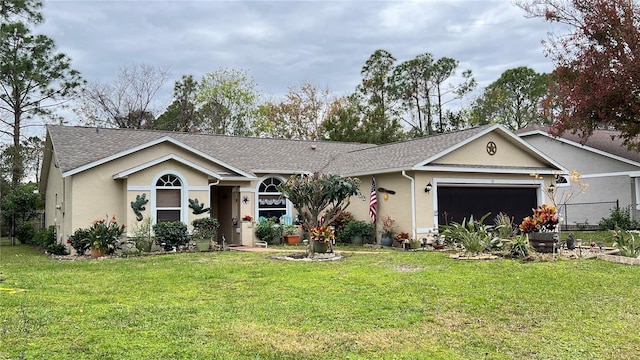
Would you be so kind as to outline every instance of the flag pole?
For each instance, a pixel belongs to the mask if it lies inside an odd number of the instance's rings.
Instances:
[[[372,221],[374,232],[373,236],[376,244],[378,244],[377,237],[377,203],[378,205],[377,196],[377,190],[376,185],[375,176],[372,176],[372,183],[370,195],[369,210],[369,214]]]

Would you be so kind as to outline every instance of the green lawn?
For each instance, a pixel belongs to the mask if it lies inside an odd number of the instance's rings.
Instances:
[[[450,359],[636,359],[640,353],[640,268],[592,260],[563,260],[555,262],[483,261],[454,261],[441,253],[423,252],[380,251],[370,254],[350,254],[342,261],[318,263],[272,260],[269,253],[222,252],[177,254],[100,260],[64,261],[51,259],[25,246],[1,246],[0,255],[0,359]]]

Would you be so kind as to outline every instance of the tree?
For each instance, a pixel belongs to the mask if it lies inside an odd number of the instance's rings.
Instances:
[[[559,35],[555,34],[544,44],[556,67],[557,82],[551,87],[552,101],[548,105],[552,110],[555,105],[561,109],[553,113],[555,121],[551,130],[553,134],[558,135],[566,131],[577,133],[584,139],[590,136],[594,129],[601,127],[613,127],[621,132],[621,137],[629,147],[640,149],[640,143],[637,138],[640,133],[640,47],[640,10],[638,4],[631,0],[533,0],[518,3],[528,17],[541,17],[553,23],[560,23],[569,33]]]
[[[403,108],[409,117],[403,119],[410,127],[410,131],[414,137],[424,136],[433,132],[432,95],[433,85],[431,81],[432,77],[434,62],[433,57],[430,53],[419,54],[416,58],[404,62],[395,67],[394,71],[393,80],[396,86],[395,90],[402,102]]]
[[[155,122],[153,128],[159,130],[186,132],[196,131],[200,123],[200,118],[195,104],[198,84],[194,79],[192,75],[183,75],[182,80],[174,83],[174,101]]]
[[[317,172],[312,175],[307,176],[299,175],[293,175],[286,182],[277,188],[285,197],[291,201],[294,207],[303,220],[303,228],[310,230],[316,227],[331,224],[349,205],[351,196],[360,195],[359,186],[359,179],[355,178],[346,178],[336,175],[322,174]],[[309,248],[312,252],[314,239],[310,239],[311,243]]]
[[[38,211],[42,206],[40,195],[36,192],[37,186],[35,183],[21,184],[12,187],[8,194],[3,194],[2,201],[0,205],[0,210],[2,214],[2,222],[11,228],[11,234],[15,234],[16,230],[21,224],[25,223],[34,218],[38,215]]]
[[[459,62],[454,59],[446,57],[435,60],[431,54],[423,53],[398,65],[394,69],[389,89],[394,92],[394,97],[402,103],[403,120],[409,127],[409,137],[418,137],[434,133],[434,117],[437,116],[437,129],[440,133],[445,131],[445,126],[451,126],[447,121],[450,117],[451,112],[445,110],[445,105],[461,98],[473,90],[477,84],[470,69],[462,72],[462,81],[455,83],[450,79],[456,74]]]
[[[156,110],[152,107],[154,98],[163,85],[168,81],[170,74],[169,69],[159,66],[153,66],[146,64],[134,64],[127,66],[121,67],[117,79],[112,83],[91,82],[86,85],[82,91],[81,101],[75,112],[82,118],[84,123],[88,125],[99,125],[118,128],[149,129],[153,127]]]
[[[277,138],[311,140],[318,140],[325,138],[323,124],[329,117],[334,108],[333,104],[335,100],[331,98],[329,89],[321,89],[316,85],[309,82],[304,82],[298,87],[291,87],[282,102],[268,102],[261,106],[263,117],[255,126],[256,134]]]
[[[251,134],[251,125],[257,114],[257,103],[260,95],[252,78],[248,76],[246,71],[230,69],[220,69],[215,72],[205,74],[199,84],[196,100],[202,117],[201,130],[207,133],[246,136]]]
[[[403,139],[399,122],[397,105],[397,92],[392,81],[392,73],[396,59],[388,51],[379,49],[375,51],[365,63],[361,71],[362,81],[357,88],[357,97],[360,101],[360,110],[362,114],[362,129],[369,137],[369,142],[379,144],[387,143]]]
[[[358,96],[352,95],[340,97],[334,100],[331,105],[332,108],[328,117],[323,124],[324,133],[326,138],[331,141],[352,142],[366,143],[370,140],[363,128]]]
[[[445,131],[445,118],[443,114],[443,106],[453,101],[461,98],[475,88],[476,82],[472,75],[472,71],[469,69],[463,71],[462,74],[463,81],[456,84],[446,82],[450,77],[454,75],[458,66],[459,62],[452,58],[444,57],[437,60],[433,67],[432,76],[436,94],[436,101],[435,105],[438,113],[438,128],[441,133]]]
[[[43,21],[43,17],[40,11],[42,7],[42,0],[4,0],[0,2],[0,18],[9,22],[24,22],[38,24]]]
[[[475,101],[472,107],[473,124],[501,123],[513,131],[523,128],[530,124],[539,124],[548,123],[549,119],[541,116],[543,103],[548,94],[548,74],[536,72],[532,69],[525,66],[507,70],[495,81],[485,88],[483,95]]]
[[[0,162],[0,170],[2,174],[13,174],[18,171],[23,174],[23,178],[28,176],[34,178],[36,183],[39,183],[40,168],[44,150],[44,140],[36,136],[32,136],[22,141],[19,147],[9,144],[0,147],[2,155]],[[18,166],[18,169],[13,168]]]
[[[56,52],[54,41],[47,36],[32,34],[27,24],[20,21],[24,19],[38,23],[42,18],[40,12],[41,1],[28,0],[16,1],[1,1],[0,12],[2,19],[0,26],[0,67],[2,75],[0,81],[0,133],[11,137],[14,153],[11,180],[15,187],[24,177],[24,167],[21,148],[22,130],[30,126],[36,126],[35,118],[56,119],[55,110],[76,94],[76,90],[82,83],[80,73],[70,67],[70,60],[65,54]]]

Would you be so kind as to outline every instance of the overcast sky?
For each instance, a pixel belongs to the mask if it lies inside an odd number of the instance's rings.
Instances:
[[[460,60],[460,69],[471,69],[481,88],[496,80],[505,70],[519,66],[528,66],[539,72],[549,72],[553,65],[545,56],[541,44],[551,27],[541,19],[526,19],[520,9],[507,0],[355,1],[92,1],[44,0],[45,24],[35,29],[54,39],[60,51],[71,57],[73,66],[90,82],[112,82],[117,75],[120,67],[137,63],[170,66],[172,76],[158,100],[157,107],[170,104],[173,82],[186,74],[192,74],[197,79],[222,67],[246,70],[264,94],[277,96],[286,93],[288,87],[298,85],[303,81],[310,81],[341,95],[351,92],[361,80],[360,71],[367,58],[378,48],[391,52],[401,62],[428,51],[436,58],[447,56]]]

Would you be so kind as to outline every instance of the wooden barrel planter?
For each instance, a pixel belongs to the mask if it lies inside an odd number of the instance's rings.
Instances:
[[[315,253],[327,253],[329,243],[326,241],[313,241],[313,249]]]
[[[546,253],[550,253],[554,251],[554,244],[558,244],[559,235],[555,232],[537,232],[533,233],[529,233],[528,236],[530,246],[537,252]]]

